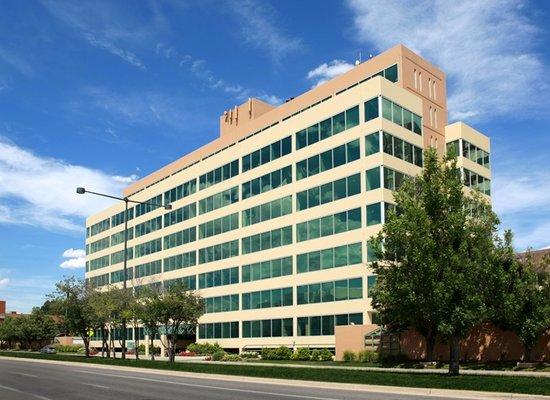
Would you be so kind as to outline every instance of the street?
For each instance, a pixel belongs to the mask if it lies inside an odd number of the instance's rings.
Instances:
[[[287,399],[336,400],[345,399],[376,399],[415,400],[434,397],[425,397],[403,394],[378,393],[337,389],[300,387],[296,386],[239,381],[239,378],[227,378],[232,380],[213,379],[200,377],[178,377],[138,371],[119,371],[112,369],[95,368],[82,364],[61,365],[33,362],[22,360],[8,360],[0,358],[0,400],[66,400],[81,399],[100,400],[104,399],[131,400],[164,400],[177,399],[210,400]]]

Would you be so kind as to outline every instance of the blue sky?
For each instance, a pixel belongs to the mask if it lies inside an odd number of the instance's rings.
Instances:
[[[254,96],[276,104],[350,68],[360,51],[365,58],[402,42],[447,72],[450,121],[463,120],[491,137],[494,205],[504,227],[514,229],[517,249],[550,247],[550,109],[548,79],[550,59],[548,22],[549,10],[545,2],[503,1],[322,1],[269,1],[265,0],[199,1],[134,1],[130,3],[123,1],[7,1],[1,2],[0,25],[0,299],[8,300],[8,308],[24,311],[42,303],[44,294],[50,292],[55,282],[67,275],[83,276],[84,217],[110,204],[102,200],[73,194],[76,185],[116,194],[126,185],[218,136],[218,119],[223,111]]]

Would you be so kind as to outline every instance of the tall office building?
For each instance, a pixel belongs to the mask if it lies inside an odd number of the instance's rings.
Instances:
[[[206,308],[197,331],[197,341],[218,341],[224,348],[245,349],[279,345],[325,347],[334,347],[335,325],[370,324],[377,319],[371,306],[370,289],[376,280],[369,267],[369,238],[378,232],[393,201],[393,192],[406,177],[418,174],[423,166],[423,150],[432,145],[442,154],[451,142],[460,152],[459,163],[466,185],[490,195],[489,139],[461,122],[447,126],[446,85],[444,73],[402,45],[391,49],[356,66],[348,72],[276,107],[253,98],[220,116],[220,137],[124,189],[124,195],[136,200],[171,203],[172,211],[141,205],[131,208],[129,215],[128,285],[132,287],[169,285],[174,282],[183,282],[205,298]],[[86,278],[97,287],[122,283],[124,204],[117,204],[87,219],[87,251]]]

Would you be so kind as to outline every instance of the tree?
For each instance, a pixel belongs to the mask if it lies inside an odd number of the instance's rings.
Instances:
[[[204,313],[204,306],[202,298],[193,291],[188,290],[183,284],[174,284],[166,288],[155,300],[156,304],[154,306],[158,317],[158,321],[166,333],[167,337],[167,344],[162,343],[168,351],[168,357],[170,362],[175,362],[176,343],[177,337],[183,327],[195,327],[199,317]]]
[[[51,316],[44,314],[39,308],[35,308],[30,315],[20,315],[12,317],[8,317],[0,326],[0,342],[6,342],[9,348],[14,348],[18,342],[23,349],[35,350],[41,347],[45,344],[51,343],[58,332],[58,327],[54,320]]]
[[[94,291],[82,280],[78,280],[73,277],[69,277],[61,281],[56,284],[56,290],[50,295],[50,299],[55,301],[51,302],[55,305],[55,310],[57,314],[63,317],[63,325],[66,331],[70,333],[81,337],[84,344],[86,357],[90,356],[89,347],[90,339],[87,333],[100,325],[99,321],[90,304],[90,299]]]
[[[159,332],[159,321],[161,317],[161,300],[160,298],[161,294],[159,291],[144,285],[137,294],[136,301],[140,306],[136,307],[136,316],[143,326],[149,336],[149,343],[146,343],[150,350],[150,357],[153,362],[155,360],[154,341]]]
[[[8,316],[0,326],[0,342],[5,343],[8,348],[15,348],[17,342],[19,342],[22,335],[21,331],[22,325],[22,321],[20,317],[12,316]]]
[[[396,205],[388,214],[386,222],[381,231],[372,242],[378,260],[371,265],[377,276],[377,283],[373,295],[373,305],[379,312],[382,321],[391,326],[411,326],[426,336],[428,358],[432,357],[436,334],[449,339],[450,361],[449,374],[459,374],[459,351],[460,339],[469,333],[473,326],[483,321],[487,317],[485,278],[491,271],[495,237],[498,220],[488,204],[479,194],[465,191],[456,164],[456,157],[449,156],[439,159],[435,150],[431,149],[425,152],[424,169],[417,177],[406,180],[394,196]]]

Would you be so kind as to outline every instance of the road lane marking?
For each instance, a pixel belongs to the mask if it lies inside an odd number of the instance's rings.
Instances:
[[[16,392],[20,392],[22,391],[15,388],[13,388],[6,386],[0,385],[0,388],[3,389],[12,391]]]
[[[98,388],[106,389],[110,389],[110,387],[102,385],[86,383],[81,383],[84,385],[90,386]]]
[[[33,394],[31,392],[31,395],[38,399],[43,400],[53,400],[49,398],[44,396]]]
[[[171,381],[149,378],[118,374],[107,374],[81,370],[75,370],[75,372],[111,377],[115,377],[161,383],[200,388],[223,390],[236,392],[257,394],[284,397],[305,399],[318,400],[341,400],[337,398],[320,397],[279,393],[272,392],[243,389],[231,388],[218,386],[194,384],[181,382]]]
[[[29,377],[38,378],[38,376],[36,375],[24,373],[12,372],[12,374],[15,374],[24,376]]]

